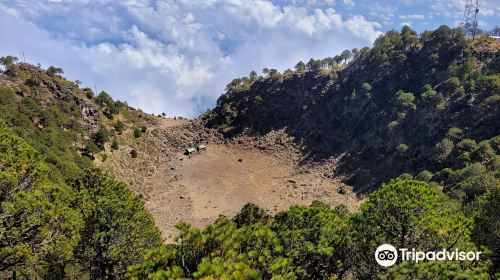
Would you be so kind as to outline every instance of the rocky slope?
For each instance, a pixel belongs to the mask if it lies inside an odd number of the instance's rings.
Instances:
[[[473,41],[444,26],[434,31],[419,35],[407,28],[400,32],[392,31],[377,39],[373,47],[354,51],[351,60],[344,64],[334,65],[327,71],[320,68],[324,60],[309,62],[305,71],[298,63],[295,71],[287,70],[282,74],[272,70],[266,77],[253,76],[236,79],[228,85],[226,93],[219,98],[215,109],[209,111],[202,117],[208,127],[217,129],[228,138],[250,137],[261,139],[273,131],[282,130],[302,154],[302,161],[320,163],[332,157],[338,159],[338,165],[332,172],[331,176],[342,177],[346,183],[353,185],[360,191],[371,190],[382,182],[406,173],[416,176],[421,173],[435,175],[444,168],[461,168],[473,162],[488,162],[498,150],[497,141],[487,142],[500,135],[500,112],[498,104],[500,89],[498,70],[500,66],[500,43],[485,36]],[[464,148],[468,143],[474,143],[474,147]],[[442,178],[435,176],[436,181],[443,182]],[[485,155],[484,150],[488,150],[489,155]]]

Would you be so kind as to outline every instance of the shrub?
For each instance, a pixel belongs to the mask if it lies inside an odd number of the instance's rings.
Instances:
[[[94,93],[93,93],[92,89],[87,87],[88,88],[84,88],[83,91],[88,99],[92,99],[94,97]]]
[[[101,91],[101,93],[99,93],[95,99],[95,100],[99,105],[103,105],[110,104],[112,102],[112,98],[104,91]]]
[[[398,121],[391,121],[388,125],[388,129],[393,129],[397,127],[399,125]]]
[[[480,142],[476,151],[476,152],[482,161],[489,161],[496,153],[494,149],[493,149],[488,141],[484,141]]]
[[[133,158],[137,158],[138,154],[136,150],[134,149],[133,148],[130,152],[131,157]]]
[[[247,203],[242,209],[234,218],[233,220],[239,228],[240,227],[245,226],[249,226],[258,223],[266,223],[271,220],[271,216],[258,206],[252,203]]]
[[[47,70],[47,74],[50,76],[53,76],[63,74],[64,72],[62,68],[58,68],[53,66],[49,66]]]
[[[406,152],[409,148],[406,144],[399,144],[396,148],[396,149],[398,153],[402,153]]]
[[[468,152],[465,152],[461,153],[458,157],[458,159],[461,164],[466,165],[470,163],[471,161],[470,153]]]
[[[435,155],[436,159],[440,162],[444,162],[452,151],[454,147],[453,143],[450,139],[446,138],[445,138],[435,146]]]
[[[119,134],[121,134],[122,133],[124,128],[124,124],[120,121],[117,121],[115,125],[114,124],[115,131]]]
[[[456,77],[451,77],[451,78],[445,81],[443,85],[443,86],[449,93],[453,93],[457,90],[460,85],[460,80]]]
[[[432,179],[433,175],[432,172],[428,171],[429,170],[425,170],[421,172],[414,178],[417,180],[428,182]]]
[[[104,150],[104,146],[106,142],[107,142],[109,138],[109,134],[107,130],[105,128],[101,128],[98,132],[93,134],[92,137],[93,142],[98,146],[100,150]]]
[[[435,90],[431,89],[430,89],[426,91],[421,94],[422,99],[426,101],[430,101],[434,99],[434,97],[438,96],[437,95],[437,92]]]
[[[146,133],[147,129],[146,126],[142,126],[141,128],[141,132],[144,133]]]
[[[119,149],[119,145],[117,141],[115,139],[112,143],[111,147],[113,150],[117,150]]]
[[[474,151],[477,147],[475,140],[469,139],[463,139],[463,140],[459,142],[456,146],[457,150],[461,152],[470,152]]]
[[[372,87],[368,82],[367,84],[366,82],[362,84],[361,88],[363,93],[365,94],[369,93],[372,89]]]
[[[447,137],[451,139],[458,140],[462,138],[463,137],[463,133],[461,129],[457,127],[452,127],[451,129],[450,127],[447,133]]]
[[[395,95],[396,102],[397,106],[404,110],[410,110],[408,109],[415,110],[417,106],[413,103],[415,99],[414,95],[410,92],[404,92],[403,90],[399,90]]]
[[[136,130],[135,128],[133,134],[135,138],[138,138],[142,136],[142,131],[140,129],[136,128]]]
[[[491,105],[489,106],[495,105],[499,103],[500,103],[500,94],[494,94],[494,95],[487,97],[484,101],[484,103],[487,105]]]
[[[398,179],[405,180],[411,180],[413,179],[413,175],[409,173],[405,173],[401,174],[398,178]]]

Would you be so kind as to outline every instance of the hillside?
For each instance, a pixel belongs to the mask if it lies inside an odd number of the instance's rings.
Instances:
[[[346,51],[336,57],[297,63],[295,69],[280,73],[274,69],[264,69],[264,77],[254,73],[231,81],[215,107],[194,120],[150,115],[113,99],[105,92],[96,93],[64,78],[62,69],[51,66],[46,69],[18,61],[12,55],[0,58],[3,68],[0,78],[0,278],[42,279],[384,279],[435,278],[446,273],[452,279],[494,279],[500,272],[500,222],[498,208],[500,189],[500,73],[499,42],[487,37],[472,39],[463,36],[460,30],[444,27],[418,34],[405,26],[400,32],[390,31],[377,39],[372,48]],[[481,261],[401,263],[385,270],[373,261],[373,251],[383,242],[402,248],[429,250],[442,248],[484,252]],[[205,143],[207,150],[188,156],[183,152],[199,143]]]
[[[492,39],[482,38],[473,42],[444,26],[432,32],[426,32],[420,36],[410,29],[404,29],[400,32],[392,31],[376,40],[373,47],[352,51],[352,56],[340,64],[333,64],[328,70],[322,70],[320,66],[327,65],[332,59],[312,60],[306,65],[298,63],[295,71],[286,70],[283,74],[271,70],[265,77],[252,76],[236,79],[228,85],[227,92],[218,99],[217,107],[204,115],[203,119],[209,127],[216,128],[227,137],[236,138],[243,136],[259,137],[272,131],[283,130],[302,153],[304,162],[321,162],[332,157],[339,160],[338,166],[331,172],[360,191],[369,191],[383,182],[405,173],[415,176],[422,173],[446,184],[438,175],[445,168],[459,169],[474,162],[486,163],[498,150],[498,143],[500,111],[498,105],[500,90],[498,72],[500,43]]]

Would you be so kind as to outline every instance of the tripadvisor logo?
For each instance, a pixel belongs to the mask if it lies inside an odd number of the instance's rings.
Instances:
[[[464,251],[443,249],[439,251],[433,251],[425,252],[414,249],[401,248],[398,250],[393,246],[389,244],[383,244],[378,247],[375,252],[375,259],[379,265],[386,267],[394,265],[399,259],[402,261],[409,261],[417,263],[424,261],[431,261],[435,260],[440,261],[478,261],[482,252],[475,252],[471,251],[467,252]]]

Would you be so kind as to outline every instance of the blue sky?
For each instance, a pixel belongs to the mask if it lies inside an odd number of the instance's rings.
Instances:
[[[0,55],[12,54],[20,57],[23,50],[27,63],[41,63],[45,68],[51,65],[62,67],[68,79],[82,81],[85,86],[107,91],[116,99],[127,101],[130,105],[151,113],[193,117],[213,106],[227,83],[233,78],[246,75],[253,70],[259,72],[265,67],[281,70],[292,67],[300,60],[333,56],[343,50],[370,46],[376,37],[390,29],[399,29],[406,24],[419,32],[442,25],[457,26],[462,16],[465,0],[412,0],[390,1],[346,0],[166,0],[157,1],[137,0],[110,1],[106,0],[44,0],[16,1],[0,0]],[[479,20],[481,29],[490,29],[500,22],[500,6],[496,0],[481,1]]]

